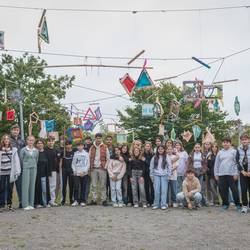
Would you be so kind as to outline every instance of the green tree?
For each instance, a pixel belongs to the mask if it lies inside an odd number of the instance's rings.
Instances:
[[[28,132],[29,115],[33,112],[36,112],[41,120],[55,119],[56,123],[56,130],[62,133],[64,126],[68,126],[70,123],[70,118],[66,108],[60,104],[60,100],[64,98],[66,93],[66,90],[72,86],[72,82],[74,78],[67,75],[58,77],[45,74],[43,66],[46,66],[46,61],[38,57],[26,54],[19,58],[15,58],[10,55],[5,55],[2,55],[0,63],[0,90],[2,94],[6,87],[7,93],[7,102],[4,102],[4,93],[1,97],[0,104],[0,111],[6,112],[6,110],[15,109],[16,113],[16,120],[12,122],[8,122],[5,118],[1,121],[0,134],[2,134],[9,131],[10,127],[13,123],[19,122],[19,103],[14,103],[11,99],[11,94],[13,90],[20,89],[23,96],[24,123],[26,136]],[[33,126],[33,134],[37,136],[40,129],[39,124]]]
[[[195,109],[193,103],[187,102],[181,104],[179,115],[179,119],[174,122],[168,119],[170,108],[171,100],[173,100],[173,93],[178,100],[182,100],[183,96],[181,89],[170,83],[162,83],[160,87],[156,87],[152,89],[140,90],[135,91],[135,92],[131,99],[135,103],[134,107],[128,107],[125,109],[125,113],[118,111],[120,122],[125,129],[134,131],[135,137],[145,140],[154,141],[159,131],[159,123],[163,123],[168,136],[170,136],[170,131],[174,128],[179,139],[183,142],[181,135],[184,130],[190,130],[192,133],[192,125],[199,125],[204,133],[207,127],[211,128],[212,133],[214,133],[217,140],[219,141],[228,134],[233,124],[231,121],[226,121],[227,113],[225,112],[210,112],[206,101],[202,101],[201,108]],[[159,118],[146,118],[142,117],[142,104],[147,103],[155,103],[157,95],[164,110],[164,114],[161,119]],[[193,137],[188,144],[184,142],[185,146],[191,149],[195,143]],[[191,119],[191,115],[198,114],[203,118],[195,121]],[[202,137],[201,135],[198,141],[201,142]]]

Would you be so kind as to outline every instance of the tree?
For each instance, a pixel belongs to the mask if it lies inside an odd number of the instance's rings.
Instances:
[[[196,124],[205,132],[206,128],[209,127],[214,134],[217,140],[220,141],[224,136],[228,135],[229,131],[233,124],[231,121],[226,121],[227,113],[225,112],[210,112],[206,100],[202,101],[201,106],[203,108],[194,109],[194,104],[190,102],[185,102],[181,104],[179,117],[175,122],[171,122],[168,118],[170,110],[170,105],[174,95],[180,101],[183,97],[182,90],[171,83],[163,83],[160,87],[156,87],[152,89],[140,90],[136,90],[131,98],[135,105],[134,107],[127,107],[125,110],[126,114],[118,111],[120,122],[125,129],[134,131],[136,137],[145,140],[154,141],[159,131],[159,125],[161,121],[164,124],[167,134],[170,135],[170,131],[174,128],[179,139],[182,140],[181,134],[182,134],[184,130],[190,130],[192,133],[192,126]],[[155,103],[156,99],[157,95],[164,110],[164,114],[161,120],[158,118],[142,118],[142,104],[147,103]],[[202,120],[192,120],[190,116],[194,114],[198,114],[202,116]],[[184,143],[189,149],[193,147],[194,143],[195,143],[193,137],[189,143]],[[198,141],[201,142],[201,135]]]
[[[1,120],[0,133],[1,134],[8,132],[13,123],[19,122],[19,104],[11,101],[11,94],[13,90],[20,89],[23,96],[24,123],[25,129],[26,136],[28,132],[29,115],[33,112],[36,112],[41,120],[55,119],[56,123],[56,130],[62,132],[64,126],[68,126],[70,123],[70,118],[66,108],[60,104],[60,100],[64,98],[66,93],[66,90],[72,86],[72,82],[75,78],[67,75],[58,77],[49,75],[44,72],[43,66],[47,65],[44,59],[26,54],[19,58],[15,58],[10,55],[2,55],[2,56],[0,64],[0,90],[2,93],[6,87],[7,91],[7,102],[4,102],[3,95],[0,101],[0,110],[4,112],[11,109],[15,109],[16,113],[16,120],[12,122],[7,122],[4,118],[2,122]],[[37,136],[40,128],[39,124],[33,127],[33,134]]]

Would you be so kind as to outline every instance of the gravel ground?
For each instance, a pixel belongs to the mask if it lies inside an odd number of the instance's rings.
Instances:
[[[190,211],[181,208],[164,211],[139,208],[118,208],[95,206],[89,206],[84,208],[63,206],[65,207],[38,209],[31,211],[16,210],[15,212],[4,212],[0,214],[0,249],[91,249],[134,249],[138,250],[147,249],[211,249],[215,250],[228,249],[250,249],[250,214],[244,215],[237,213],[234,209],[224,212],[220,212],[218,208],[202,208],[197,211]]]

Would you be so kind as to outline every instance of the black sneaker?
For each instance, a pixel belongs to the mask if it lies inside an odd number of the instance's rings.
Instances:
[[[102,205],[106,207],[107,205],[108,207],[108,205],[107,201],[103,201],[102,204]]]
[[[19,205],[19,209],[22,209],[23,208],[21,202]]]
[[[97,202],[92,200],[89,204],[90,205],[97,205]]]
[[[65,201],[62,201],[61,204],[61,206],[64,206],[65,205]]]

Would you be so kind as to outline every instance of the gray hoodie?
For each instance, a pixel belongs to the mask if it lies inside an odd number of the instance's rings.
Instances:
[[[237,151],[233,148],[231,148],[227,150],[223,149],[220,150],[216,157],[214,169],[214,175],[217,176],[221,176],[228,175],[232,176],[234,175],[238,175],[238,170],[236,160],[236,153]]]

